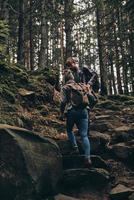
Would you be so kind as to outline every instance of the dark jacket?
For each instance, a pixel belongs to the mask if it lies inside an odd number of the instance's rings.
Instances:
[[[74,81],[77,83],[81,83],[79,82],[84,83],[91,85],[93,90],[95,91],[93,92],[98,92],[99,88],[99,81],[97,73],[91,69],[86,67],[83,67],[83,68],[76,71],[72,71],[70,69],[66,69],[66,73],[64,74],[66,74],[68,70],[71,71],[71,72],[74,78]]]
[[[95,91],[93,92],[98,92],[100,86],[98,85],[100,85],[99,82],[98,76],[96,72],[91,69],[84,67],[80,70],[79,74],[80,72],[79,77],[80,75],[80,82],[85,83],[91,85],[93,90]]]

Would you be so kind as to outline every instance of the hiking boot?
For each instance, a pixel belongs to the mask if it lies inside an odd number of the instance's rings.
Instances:
[[[71,151],[70,154],[73,155],[78,155],[79,153],[79,151],[78,146],[73,146]]]
[[[92,164],[92,163],[90,158],[85,158],[84,163],[86,168],[91,168]]]

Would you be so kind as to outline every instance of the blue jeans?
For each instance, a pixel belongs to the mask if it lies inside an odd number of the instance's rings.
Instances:
[[[82,143],[85,154],[86,157],[90,157],[90,144],[87,133],[88,133],[88,124],[89,122],[88,117],[88,113],[87,109],[77,109],[74,108],[70,109],[67,113],[67,125],[66,123],[67,130],[67,134],[70,141],[73,146],[77,146],[77,144],[75,136],[73,132],[72,132],[74,124],[76,124],[77,127],[82,140]]]

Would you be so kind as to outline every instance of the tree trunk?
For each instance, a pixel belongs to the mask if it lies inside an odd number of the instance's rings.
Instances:
[[[0,19],[8,21],[9,15],[9,11],[7,6],[8,4],[8,0],[3,0],[3,2],[0,2]]]
[[[61,65],[64,66],[64,37],[63,26],[63,22],[61,22],[60,27],[60,34],[61,36],[60,40],[61,52],[61,57],[60,55],[61,59]]]
[[[72,30],[73,24],[72,17],[73,5],[73,1],[75,0],[66,0],[65,3],[65,12],[64,10],[65,18],[65,25],[66,41],[66,59],[71,56],[72,56]]]
[[[128,93],[128,81],[127,74],[128,70],[127,69],[127,65],[125,56],[124,52],[123,41],[124,41],[122,36],[123,32],[122,28],[123,24],[122,26],[122,20],[123,20],[121,16],[122,16],[119,6],[117,9],[118,26],[119,38],[120,38],[119,43],[121,50],[122,59],[123,75],[124,92],[124,94],[128,95],[129,91]]]
[[[101,95],[107,95],[107,73],[106,66],[104,66],[103,62],[102,47],[102,39],[100,35],[100,21],[99,10],[97,7],[96,13],[97,23],[97,27],[98,43],[99,57],[100,69],[101,85]]]
[[[47,21],[46,16],[47,18],[47,13],[46,0],[42,0],[41,5],[41,45],[40,49],[39,62],[39,68],[42,68],[43,69],[47,67],[48,59],[48,30]]]
[[[121,81],[120,68],[119,60],[119,56],[118,45],[117,47],[118,44],[116,32],[116,31],[115,27],[116,28],[114,25],[114,38],[115,46],[114,44],[115,48],[116,56],[115,64],[116,62],[116,67],[117,81],[118,92],[119,94],[123,94],[122,85]]]
[[[30,69],[33,70],[34,68],[34,50],[33,47],[34,49],[33,44],[33,25],[32,14],[32,10],[33,0],[30,0],[30,11],[29,26],[29,33],[30,47]]]
[[[131,30],[130,37],[130,49],[131,53],[130,62],[130,74],[132,89],[132,93],[134,96],[134,34]]]
[[[115,81],[114,71],[113,62],[111,64],[111,69],[112,81],[113,85],[114,95],[118,94],[117,93]]]
[[[19,19],[19,23],[18,38],[18,47],[17,58],[17,62],[22,65],[24,64],[24,2],[23,0],[19,0],[19,17],[18,21]]]

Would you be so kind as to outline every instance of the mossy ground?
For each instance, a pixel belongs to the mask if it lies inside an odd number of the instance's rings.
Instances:
[[[58,76],[57,72],[47,70],[43,70],[35,72],[28,72],[20,66],[9,66],[3,62],[0,65],[0,110],[1,115],[0,116],[0,123],[5,124],[13,125],[26,128],[30,130],[36,131],[43,135],[53,137],[57,137],[58,134],[65,133],[65,122],[61,122],[59,119],[59,105],[57,101],[53,101],[54,92],[54,88],[57,84]],[[128,112],[133,112],[134,97],[121,95],[115,95],[117,96],[100,97],[99,102],[94,110],[91,114],[91,118],[94,117],[95,113],[102,113],[102,110],[121,111],[128,108]]]

